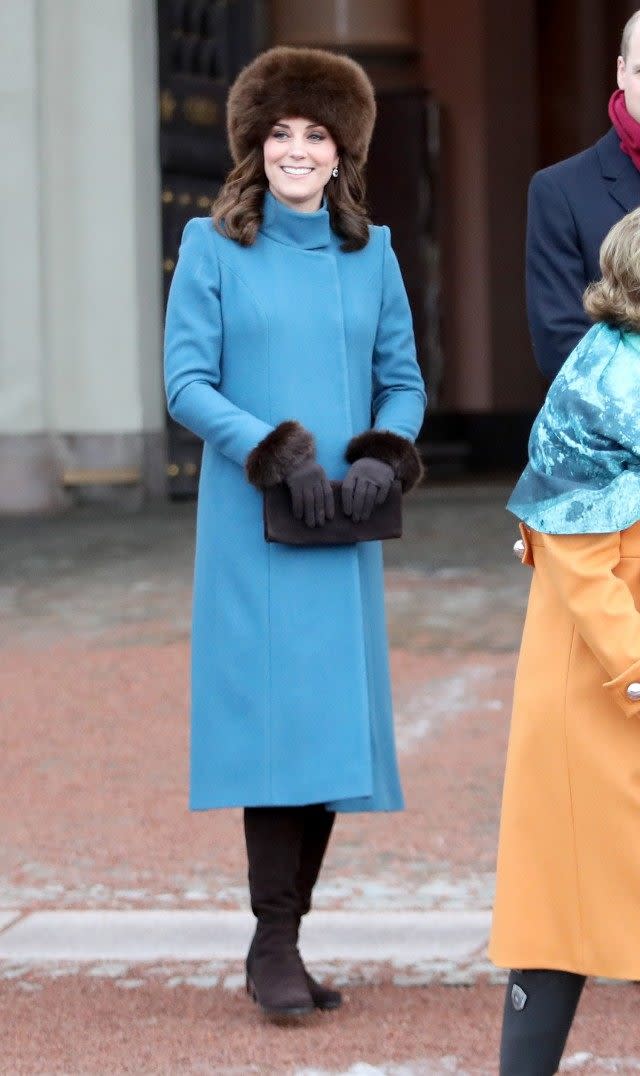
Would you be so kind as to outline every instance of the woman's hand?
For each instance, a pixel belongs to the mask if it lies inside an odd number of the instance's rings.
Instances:
[[[396,474],[392,466],[380,460],[369,457],[362,457],[352,464],[342,484],[342,505],[345,514],[352,517],[354,522],[369,519],[375,504],[382,504],[386,499]]]
[[[293,516],[299,520],[303,519],[308,527],[323,526],[326,520],[333,519],[335,511],[333,491],[325,471],[318,463],[311,459],[302,463],[290,471],[285,477],[285,481],[291,493]]]

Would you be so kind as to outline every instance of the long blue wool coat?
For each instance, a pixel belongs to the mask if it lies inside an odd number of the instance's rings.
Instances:
[[[165,349],[168,406],[173,417],[204,440],[197,523],[192,652],[191,808],[324,803],[337,810],[391,810],[403,807],[394,742],[383,596],[382,550],[379,542],[328,548],[293,548],[264,541],[261,493],[248,483],[243,467],[250,451],[283,420],[296,419],[315,435],[318,460],[332,479],[341,479],[348,468],[343,455],[349,438],[373,426],[414,440],[422,424],[425,396],[415,352],[409,305],[387,228],[372,227],[369,243],[359,252],[343,253],[325,210],[298,214],[266,193],[263,223],[254,244],[246,248],[216,232],[209,218],[195,218],[186,225],[168,304]]]

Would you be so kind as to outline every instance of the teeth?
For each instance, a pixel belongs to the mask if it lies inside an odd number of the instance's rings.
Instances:
[[[283,170],[286,174],[297,175],[306,175],[310,173],[312,169],[310,168],[302,168],[288,167],[284,166]]]

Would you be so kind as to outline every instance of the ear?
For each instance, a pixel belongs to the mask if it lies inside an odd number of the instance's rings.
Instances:
[[[617,84],[619,89],[624,90],[625,86],[624,83],[626,71],[626,66],[625,61],[622,56],[619,56],[617,62]]]

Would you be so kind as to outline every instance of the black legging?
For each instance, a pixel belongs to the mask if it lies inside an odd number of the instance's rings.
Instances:
[[[525,970],[510,972],[505,1000],[500,1057],[500,1076],[552,1076],[557,1072],[586,977],[569,972],[546,970]]]

